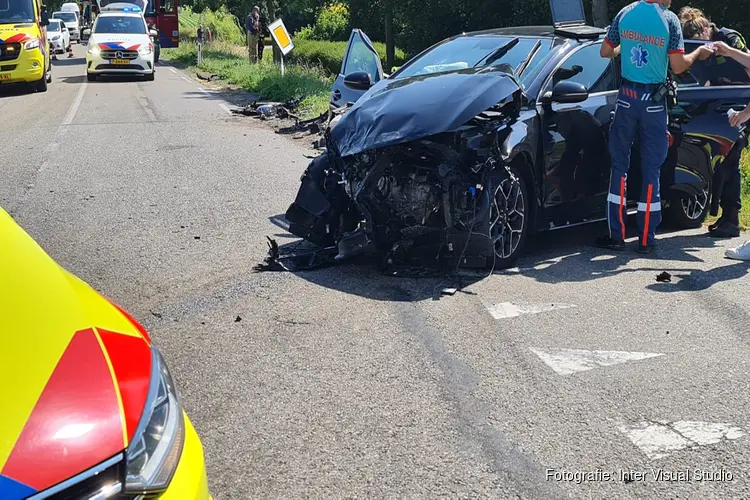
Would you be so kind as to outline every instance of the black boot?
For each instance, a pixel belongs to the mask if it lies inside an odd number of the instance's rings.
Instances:
[[[614,239],[607,235],[600,237],[595,240],[595,245],[600,248],[617,251],[622,251],[625,246],[623,240]]]
[[[722,215],[712,224],[708,226],[708,228],[709,232],[712,232],[721,225],[725,218],[725,214],[726,213],[722,212]]]
[[[721,223],[709,233],[712,237],[721,238],[731,238],[740,236],[739,221],[739,211],[735,209],[722,210],[723,214]]]

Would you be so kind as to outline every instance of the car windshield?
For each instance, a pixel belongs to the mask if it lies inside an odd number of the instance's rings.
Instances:
[[[138,17],[118,16],[101,16],[97,18],[94,28],[94,33],[103,34],[147,34],[146,27],[142,18]]]
[[[482,35],[478,36],[460,37],[441,44],[411,62],[394,76],[398,78],[465,69],[483,64],[483,60],[498,49],[514,40],[512,36]],[[540,41],[542,42],[520,76],[521,84],[525,83],[526,75],[531,74],[534,68],[552,53],[554,39],[538,38],[520,38],[518,42],[501,57],[492,61],[492,65],[507,64],[517,70]]]
[[[47,27],[47,31],[50,32],[60,32],[61,30],[61,25],[59,21],[55,21],[51,20],[48,26]]]
[[[34,8],[31,0],[0,0],[0,24],[11,23],[29,23],[34,22]]]
[[[60,19],[67,23],[75,23],[77,19],[75,14],[70,12],[57,12],[53,14],[54,19],[55,18]]]

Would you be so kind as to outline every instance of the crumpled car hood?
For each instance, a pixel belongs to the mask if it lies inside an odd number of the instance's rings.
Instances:
[[[344,157],[365,151],[411,141],[439,133],[455,131],[475,116],[497,104],[521,89],[509,73],[510,68],[503,64],[490,70],[484,68],[463,70],[449,73],[433,74],[393,80],[381,80],[355,103],[341,118],[340,122],[331,130],[331,136],[340,156]]]

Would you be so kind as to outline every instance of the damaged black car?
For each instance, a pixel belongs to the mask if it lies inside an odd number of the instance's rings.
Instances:
[[[298,195],[286,213],[290,233],[328,249],[338,260],[369,251],[387,265],[418,259],[423,263],[451,263],[463,267],[508,268],[522,254],[527,236],[533,233],[604,220],[610,170],[607,140],[620,82],[620,62],[599,57],[605,30],[575,25],[564,30],[547,27],[506,28],[457,35],[428,48],[386,78],[374,46],[362,32],[354,29],[330,103],[339,110],[326,133],[326,152],[312,161],[303,175]],[[735,146],[740,132],[728,126],[727,110],[740,109],[750,100],[750,82],[713,82],[704,69],[676,77],[679,101],[670,113],[670,152],[660,175],[665,222],[681,228],[699,228],[708,212],[713,173]],[[632,153],[627,195],[629,212],[635,214],[640,188],[640,167],[637,144]],[[700,42],[686,41],[686,51],[694,50]]]

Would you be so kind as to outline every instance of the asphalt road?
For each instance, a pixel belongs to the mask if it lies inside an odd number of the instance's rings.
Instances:
[[[85,83],[82,46],[74,46],[75,58],[54,63],[54,82],[46,94],[4,93],[0,100],[2,147],[0,203],[58,262],[125,307],[145,324],[163,351],[204,444],[210,487],[215,498],[385,497],[582,498],[750,498],[750,374],[750,290],[747,264],[723,259],[723,248],[740,240],[715,242],[698,231],[660,235],[664,252],[657,259],[629,252],[613,257],[586,246],[601,227],[560,231],[536,239],[518,268],[471,279],[463,292],[433,300],[434,291],[450,283],[430,278],[384,277],[371,267],[350,265],[303,273],[253,273],[267,251],[265,235],[275,236],[283,244],[294,241],[268,219],[284,212],[294,195],[309,152],[250,118],[230,116],[223,102],[178,71],[160,65],[155,82],[120,80]],[[673,283],[656,283],[657,272],[672,272]]]

